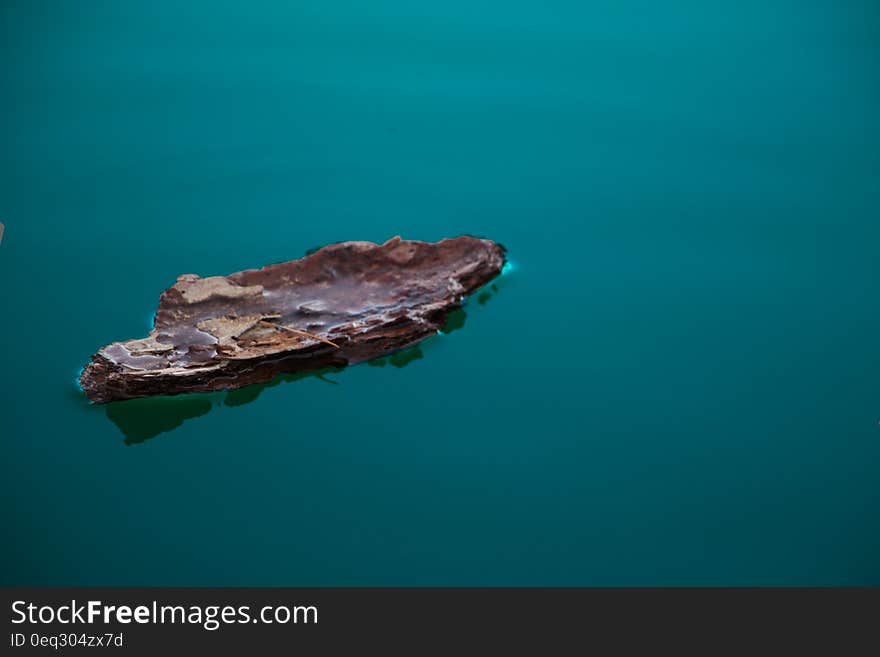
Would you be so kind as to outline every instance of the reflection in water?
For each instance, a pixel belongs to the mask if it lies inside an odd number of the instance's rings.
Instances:
[[[252,385],[224,392],[198,393],[167,397],[154,397],[109,403],[104,406],[107,417],[119,428],[125,437],[125,445],[139,444],[162,433],[174,430],[188,420],[203,416],[216,406],[239,407],[255,401],[265,389],[284,383],[297,381],[306,378],[315,378],[332,385],[340,384],[328,375],[340,373],[345,367],[331,367],[313,371],[279,375],[270,382]],[[367,364],[374,367],[384,367],[389,364],[396,368],[402,368],[425,357],[420,344],[387,356],[371,360]],[[464,327],[467,315],[463,307],[450,313],[441,334],[449,334]],[[494,282],[483,288],[474,295],[480,305],[485,305],[498,291],[498,283]]]
[[[413,361],[422,359],[424,355],[419,345],[393,353],[389,356],[377,358],[367,362],[368,365],[376,367],[385,367],[388,363],[398,368],[404,367]]]
[[[334,385],[338,385],[337,381],[327,378],[327,374],[336,373],[342,371],[344,367],[328,367],[312,371],[279,375],[269,382],[247,386],[228,391],[225,395],[223,405],[232,407],[241,406],[256,400],[265,388],[274,387],[283,382],[292,382],[307,378],[316,378],[324,382]]]
[[[494,294],[498,292],[497,284],[492,283],[481,290],[477,295],[477,300],[480,305],[484,305],[492,298]]]
[[[209,395],[194,394],[181,397],[158,397],[139,399],[110,403],[105,406],[107,417],[116,424],[125,436],[125,443],[129,445],[142,442],[164,432],[170,431],[182,425],[185,420],[205,415],[214,407]]]
[[[126,445],[137,444],[180,426],[187,420],[205,415],[213,408],[220,405],[235,407],[244,405],[256,400],[264,389],[275,386],[282,382],[296,381],[308,377],[312,377],[335,385],[339,384],[325,376],[329,373],[340,371],[344,368],[327,368],[317,371],[281,375],[267,383],[251,385],[226,392],[202,393],[161,397],[154,397],[109,403],[104,406],[107,416],[124,433]]]

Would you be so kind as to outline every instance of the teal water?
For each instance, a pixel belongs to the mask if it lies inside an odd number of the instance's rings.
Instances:
[[[880,10],[875,2],[478,2],[7,2],[0,3],[0,218],[7,226],[0,249],[2,509],[1,583],[83,585],[793,585],[880,584],[880,213]],[[455,318],[452,330],[393,360],[222,394],[99,407],[87,405],[74,383],[80,368],[101,344],[146,335],[159,293],[181,273],[220,274],[298,257],[311,247],[346,239],[382,241],[394,235],[431,240],[466,232],[504,242],[515,268]]]

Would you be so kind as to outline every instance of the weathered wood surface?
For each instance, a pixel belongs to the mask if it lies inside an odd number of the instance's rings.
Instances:
[[[161,295],[153,330],[146,338],[111,343],[96,353],[79,378],[83,389],[91,400],[100,403],[147,396],[230,389],[270,380],[278,374],[353,364],[394,352],[435,334],[443,325],[447,314],[460,306],[463,299],[499,274],[505,262],[504,249],[492,241],[465,236],[431,243],[394,238],[383,244],[352,241],[327,246],[303,258],[224,276],[202,278],[193,274],[183,275]]]

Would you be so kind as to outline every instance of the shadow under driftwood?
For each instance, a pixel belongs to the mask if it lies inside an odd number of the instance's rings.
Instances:
[[[339,385],[340,381],[334,379],[331,375],[341,373],[346,367],[329,367],[318,370],[279,375],[269,382],[252,385],[224,392],[200,393],[153,397],[108,403],[102,406],[108,419],[123,433],[125,445],[138,444],[180,427],[187,421],[207,415],[211,410],[220,406],[239,407],[255,402],[265,389],[284,383],[290,383],[313,377],[330,385]],[[384,367],[403,368],[426,357],[421,345],[416,345],[387,356],[370,360],[366,364],[372,367]],[[442,333],[448,334],[463,328],[468,314],[462,307],[449,314]],[[477,292],[473,297],[481,306],[487,303],[498,290],[498,282],[494,282]]]

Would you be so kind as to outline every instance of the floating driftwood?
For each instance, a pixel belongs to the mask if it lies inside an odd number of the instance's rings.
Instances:
[[[276,375],[358,363],[400,350],[435,334],[443,326],[447,315],[461,305],[463,299],[499,274],[505,262],[503,247],[491,241],[466,236],[430,243],[394,238],[383,244],[355,241],[329,245],[303,258],[228,275],[203,278],[185,273],[161,295],[153,329],[147,338],[112,343],[100,349],[81,374],[80,382],[88,398],[99,403],[142,397],[228,389],[269,381]]]

